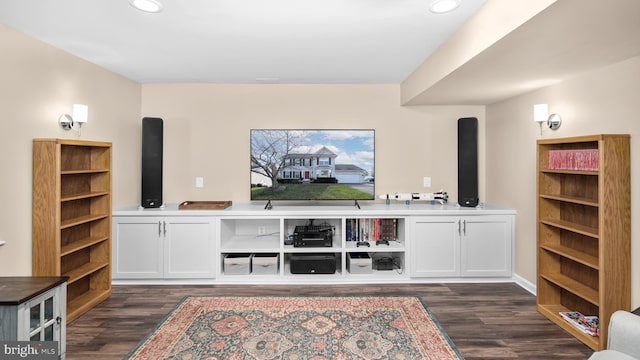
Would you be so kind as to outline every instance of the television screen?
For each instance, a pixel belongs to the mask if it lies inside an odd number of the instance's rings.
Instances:
[[[250,134],[251,146],[251,200],[371,200],[375,199],[374,182],[374,151],[375,130],[295,130],[253,129]]]

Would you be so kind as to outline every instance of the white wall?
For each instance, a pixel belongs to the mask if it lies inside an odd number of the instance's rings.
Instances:
[[[640,306],[640,220],[636,215],[640,210],[640,155],[640,123],[639,118],[640,108],[640,56],[583,75],[550,87],[488,106],[486,112],[487,197],[500,204],[514,208],[518,211],[516,230],[516,273],[535,284],[536,268],[536,227],[536,175],[536,140],[540,138],[553,138],[605,133],[631,134],[631,198],[632,242],[631,249],[632,271],[632,309]],[[532,119],[533,105],[537,103],[548,103],[550,113],[559,113],[563,120],[562,126],[556,132],[545,128],[541,136],[539,128]]]
[[[484,121],[484,106],[427,106],[403,107],[399,105],[399,85],[278,85],[146,84],[142,88],[142,115],[164,118],[164,199],[165,203],[175,203],[187,200],[231,200],[235,202],[249,202],[250,191],[249,152],[249,129],[262,128],[333,128],[376,129],[376,195],[398,192],[429,192],[443,189],[449,192],[452,201],[457,201],[457,118],[469,116],[479,117],[480,125],[480,179],[484,174],[483,127]],[[195,179],[198,175],[204,177],[205,188],[195,189]],[[432,176],[432,188],[423,188],[424,176]],[[484,181],[480,181],[480,196],[484,200]]]
[[[132,172],[123,164],[130,161],[135,163],[139,157],[140,85],[4,26],[0,24],[0,43],[3,49],[0,58],[0,108],[2,112],[0,119],[0,167],[1,171],[0,180],[0,240],[6,241],[6,245],[0,247],[0,276],[31,275],[32,138],[64,138],[109,141],[113,143],[113,205],[130,203],[137,193],[138,172]],[[64,131],[58,126],[57,119],[62,113],[71,113],[73,103],[83,103],[89,105],[89,121],[80,133]]]

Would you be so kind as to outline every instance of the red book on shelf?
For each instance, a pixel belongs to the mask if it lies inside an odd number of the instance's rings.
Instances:
[[[576,149],[572,150],[549,150],[549,160],[548,165],[549,169],[566,170],[594,171],[598,171],[599,167],[599,154],[598,149]]]

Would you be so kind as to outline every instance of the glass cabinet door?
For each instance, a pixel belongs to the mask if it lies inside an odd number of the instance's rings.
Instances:
[[[55,341],[59,340],[59,335],[56,331],[56,327],[61,319],[56,313],[55,294],[54,292],[50,292],[29,302],[29,339],[32,341]]]

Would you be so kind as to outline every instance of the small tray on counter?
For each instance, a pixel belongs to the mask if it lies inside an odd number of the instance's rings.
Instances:
[[[222,210],[232,206],[232,201],[185,201],[180,203],[178,207],[179,210]]]

